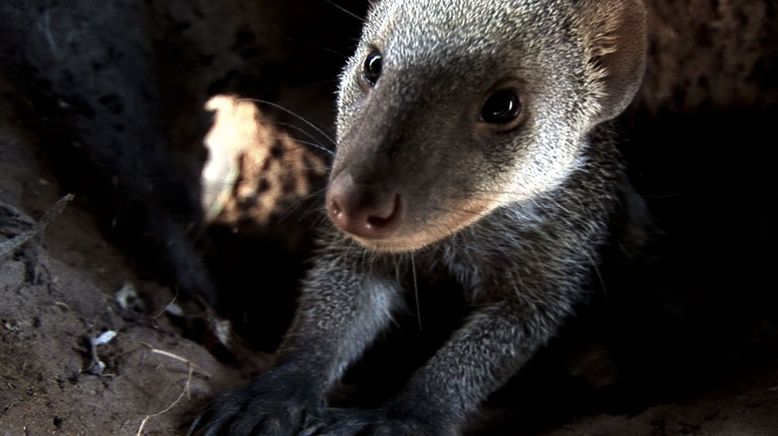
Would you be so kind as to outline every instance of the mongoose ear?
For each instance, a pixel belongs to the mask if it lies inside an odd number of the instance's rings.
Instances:
[[[593,125],[614,118],[626,109],[639,89],[645,68],[646,50],[646,14],[643,0],[582,0],[577,2],[581,19],[581,29],[589,59],[593,81],[594,97],[599,107],[593,119]]]

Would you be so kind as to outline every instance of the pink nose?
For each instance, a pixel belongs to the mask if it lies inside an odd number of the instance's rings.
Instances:
[[[385,239],[393,235],[400,226],[402,219],[403,206],[400,196],[396,193],[356,184],[349,174],[341,174],[330,184],[327,202],[327,211],[330,218],[339,228],[356,236],[366,239]]]

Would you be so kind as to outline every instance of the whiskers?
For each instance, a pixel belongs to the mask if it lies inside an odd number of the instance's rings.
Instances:
[[[326,186],[308,195],[300,197],[294,201],[280,214],[279,214],[277,219],[279,222],[284,220],[291,216],[294,211],[307,203],[311,203],[298,217],[298,222],[302,221],[312,214],[318,212],[319,216],[315,218],[317,226],[325,216],[320,207],[323,202],[323,197],[326,190]]]
[[[334,152],[333,150],[318,144],[316,136],[304,129],[296,125],[287,122],[275,121],[274,124],[288,129],[293,130],[306,136],[309,140],[302,140],[298,138],[294,137],[290,135],[290,138],[301,144],[307,145],[321,151],[325,152],[330,157],[334,156]],[[327,138],[332,142],[333,148],[335,145],[331,138]]]
[[[412,277],[414,289],[415,302],[416,308],[418,325],[420,330],[423,330],[423,326],[422,319],[420,301],[417,276],[415,257],[413,252],[410,253],[410,258]]]
[[[358,20],[359,21],[364,23],[366,20],[357,14],[353,12],[338,4],[331,0],[324,0],[326,3],[343,12],[347,15],[352,17]]]
[[[233,216],[250,216],[266,223],[270,220],[278,222],[288,219],[292,214],[301,222],[322,209],[319,201],[326,189],[321,186],[334,151],[335,141],[326,131],[298,113],[277,103],[262,99],[225,96],[226,102],[215,102],[210,109],[219,110],[226,109],[223,119],[225,133],[215,136],[213,145],[209,145],[209,150],[218,157],[215,165],[222,167],[228,164],[220,161],[230,159],[229,166],[236,177],[206,177],[204,167],[201,180],[207,185],[207,190],[234,198]],[[269,120],[261,115],[260,107],[274,108],[301,121],[302,125]],[[257,125],[245,128],[235,127],[236,132],[231,132],[230,123],[246,123],[252,121]],[[254,108],[251,110],[227,106],[230,100]],[[300,152],[303,150],[310,150],[316,153]],[[298,214],[301,205],[306,208]],[[314,219],[321,220],[324,213]]]
[[[331,145],[335,148],[336,142],[333,137],[328,134],[322,129],[308,119],[289,109],[279,104],[266,100],[254,98],[246,98],[242,97],[237,100],[242,101],[247,101],[257,103],[271,107],[281,111],[299,120],[312,129],[324,138],[328,140]],[[334,151],[317,144],[318,149],[334,156]]]

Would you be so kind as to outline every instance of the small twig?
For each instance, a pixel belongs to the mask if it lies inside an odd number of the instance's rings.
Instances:
[[[202,375],[207,378],[212,378],[212,375],[205,370],[201,367],[194,363],[190,360],[186,358],[171,352],[166,351],[155,348],[149,344],[143,343],[146,347],[148,347],[151,353],[163,356],[187,364]]]
[[[177,288],[172,300],[155,316],[154,315],[153,319],[157,319],[161,317],[176,303],[179,296],[179,292]]]
[[[164,409],[153,414],[145,416],[141,422],[137,432],[135,436],[142,436],[145,426],[149,420],[163,415],[167,413],[180,403],[186,395],[188,397],[190,393],[192,376],[193,376],[194,366],[191,362],[185,360],[171,353],[163,352],[159,352],[162,350],[152,350],[152,352],[158,352],[163,355],[173,358],[177,360],[182,360],[188,362],[188,375],[184,387],[176,399]]]
[[[56,202],[54,206],[47,211],[43,217],[28,230],[6,241],[0,242],[0,256],[6,255],[14,251],[44,231],[49,224],[60,215],[68,203],[73,200],[74,196],[72,194],[68,194]]]
[[[174,353],[167,351],[158,349],[153,347],[150,344],[142,343],[149,348],[151,353],[163,356],[186,364],[188,368],[188,372],[185,385],[182,391],[174,401],[164,409],[153,414],[148,415],[143,418],[137,431],[136,436],[141,436],[146,425],[149,420],[167,413],[171,410],[183,400],[186,395],[188,399],[191,391],[191,383],[195,369],[207,378],[211,378],[211,375],[206,371],[195,364],[190,360]]]

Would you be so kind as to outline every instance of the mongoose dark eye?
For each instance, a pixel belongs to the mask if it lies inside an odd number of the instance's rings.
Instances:
[[[363,75],[366,81],[372,86],[376,84],[382,73],[383,61],[383,56],[380,51],[374,49],[367,57],[364,63]]]
[[[518,118],[521,113],[521,102],[519,97],[513,89],[503,89],[495,92],[485,102],[481,110],[481,120],[489,124],[504,125],[509,124]]]

